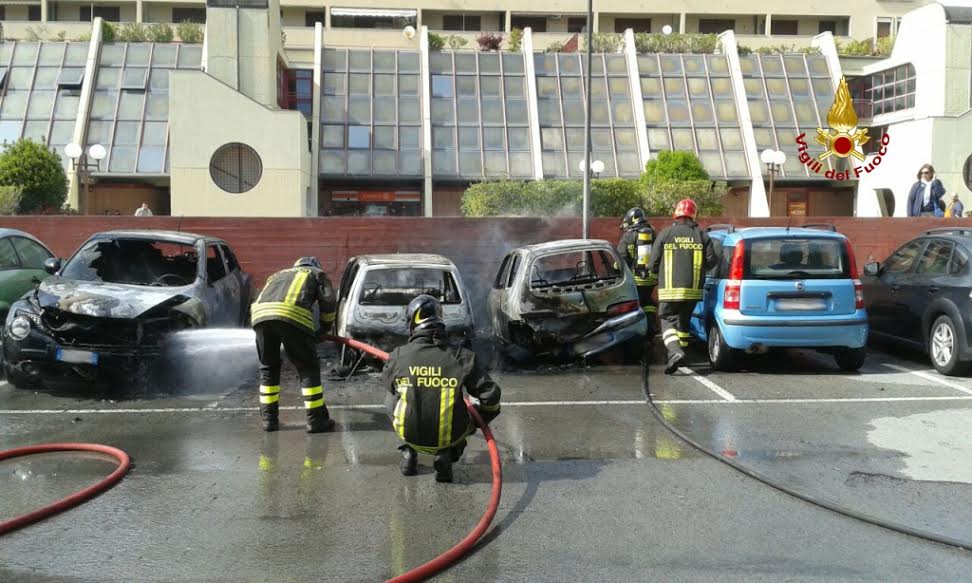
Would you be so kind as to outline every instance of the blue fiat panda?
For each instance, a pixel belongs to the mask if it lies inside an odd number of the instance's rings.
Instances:
[[[717,249],[721,247],[722,261],[707,274],[703,296],[692,317],[691,330],[693,336],[707,343],[709,360],[716,370],[731,370],[737,366],[740,354],[765,352],[772,348],[810,348],[833,355],[839,368],[846,371],[857,371],[865,361],[868,324],[864,306],[863,291],[851,242],[831,225],[807,225],[795,228],[773,227],[736,228],[726,225],[713,225],[706,230]]]

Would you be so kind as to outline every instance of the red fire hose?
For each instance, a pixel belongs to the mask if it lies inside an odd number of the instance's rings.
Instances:
[[[390,580],[390,583],[407,583],[424,581],[452,564],[471,551],[476,543],[488,528],[498,508],[502,489],[502,472],[498,449],[493,434],[467,397],[464,403],[477,426],[481,429],[486,440],[491,460],[492,476],[492,492],[486,511],[480,520],[469,534],[449,550],[428,562]],[[377,358],[387,361],[389,356],[386,352],[355,340],[334,336],[328,336],[324,339],[340,343],[369,354]]]
[[[128,455],[123,451],[113,447],[98,444],[78,443],[54,443],[22,447],[0,451],[0,461],[17,457],[50,452],[72,451],[93,452],[106,454],[115,458],[119,465],[109,476],[94,484],[67,497],[34,511],[0,523],[0,536],[76,506],[109,489],[122,479],[130,467],[130,460]]]

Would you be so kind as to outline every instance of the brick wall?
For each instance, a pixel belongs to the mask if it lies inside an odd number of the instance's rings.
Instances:
[[[501,259],[509,250],[522,245],[564,238],[580,237],[579,219],[350,218],[263,219],[243,218],[186,218],[181,221],[178,217],[27,216],[0,218],[0,226],[21,229],[41,238],[58,256],[67,257],[91,234],[102,230],[144,228],[181,230],[220,237],[228,241],[236,251],[243,266],[260,284],[271,272],[291,265],[298,256],[317,255],[336,285],[348,257],[356,254],[398,252],[428,252],[442,254],[453,259],[460,268],[468,286],[477,290],[476,295],[485,295]],[[928,229],[948,225],[961,225],[972,229],[972,219],[953,220],[948,223],[936,218],[876,218],[860,219],[840,217],[827,219],[792,220],[794,226],[808,222],[831,222],[854,243],[860,268],[869,260],[882,261],[902,243]],[[786,218],[758,219],[707,218],[701,221],[703,225],[731,222],[738,226],[785,226]],[[617,242],[619,219],[593,219],[591,236]],[[670,219],[660,218],[650,221],[659,230],[670,223]]]

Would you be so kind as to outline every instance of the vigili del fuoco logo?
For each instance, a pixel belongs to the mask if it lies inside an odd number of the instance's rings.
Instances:
[[[858,119],[845,78],[841,78],[834,100],[827,117],[828,129],[818,128],[815,140],[827,149],[815,158],[808,152],[806,133],[802,133],[796,138],[799,154],[799,161],[817,175],[823,173],[823,161],[833,156],[840,158],[854,157],[862,162],[867,158],[857,149],[871,140],[866,128],[861,129],[857,128]],[[882,156],[886,154],[890,136],[886,133],[881,136],[881,147],[871,162],[863,166],[855,166],[852,171],[837,171],[833,169],[827,170],[824,174],[828,179],[839,180],[849,180],[853,171],[853,178],[859,178],[863,174],[870,174],[882,161]]]

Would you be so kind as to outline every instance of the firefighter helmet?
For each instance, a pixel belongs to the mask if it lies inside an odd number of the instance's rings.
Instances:
[[[692,199],[682,199],[676,206],[673,214],[673,218],[688,218],[694,220],[697,214],[697,207],[695,203]]]
[[[444,329],[445,325],[442,318],[442,307],[440,301],[428,294],[420,294],[413,299],[408,305],[406,312],[406,318],[408,322],[410,333],[438,327]]]
[[[310,267],[318,269],[321,269],[321,264],[317,258],[312,256],[306,256],[300,258],[295,262],[294,267]]]
[[[621,225],[621,229],[628,229],[641,226],[646,222],[646,216],[644,210],[638,207],[635,207],[628,210]]]

